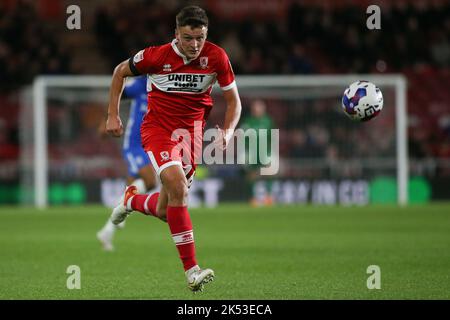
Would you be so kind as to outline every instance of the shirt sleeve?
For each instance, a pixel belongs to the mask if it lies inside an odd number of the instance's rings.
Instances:
[[[129,60],[129,64],[130,68],[134,75],[148,74],[151,73],[152,68],[155,64],[154,61],[154,57],[153,50],[154,52],[154,47],[149,47],[147,48],[142,50],[137,53],[132,57]]]
[[[236,86],[235,80],[235,76],[230,62],[228,57],[226,53],[222,50],[220,57],[220,58],[217,71],[217,80],[222,90],[225,91],[231,89]]]

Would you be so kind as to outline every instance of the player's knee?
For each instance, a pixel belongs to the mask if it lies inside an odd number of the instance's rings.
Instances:
[[[177,199],[179,200],[186,199],[188,195],[188,187],[186,181],[181,181],[177,183],[173,185],[172,185],[169,191],[169,197],[173,199]]]
[[[146,186],[147,190],[153,189],[156,185],[156,179],[152,177],[145,177],[144,180],[144,182]]]
[[[156,215],[157,213],[158,218],[165,222],[167,222],[167,210],[166,208],[163,210],[157,210]]]
[[[172,205],[176,204],[179,205],[186,203],[188,192],[187,180],[186,179],[183,171],[179,167],[175,166],[171,166],[163,170],[161,174],[161,179],[168,196],[169,202]]]
[[[164,207],[158,204],[156,208],[156,216],[161,219],[161,220],[166,221],[167,212],[167,208],[165,205]]]

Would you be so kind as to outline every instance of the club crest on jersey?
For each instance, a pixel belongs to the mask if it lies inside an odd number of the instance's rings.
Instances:
[[[169,152],[167,151],[164,151],[160,152],[160,153],[162,161],[166,161],[169,160]]]
[[[200,57],[199,61],[200,63],[200,67],[203,69],[207,69],[208,67],[208,57]]]
[[[166,72],[171,72],[172,70],[171,68],[171,64],[164,64],[163,67],[163,71]]]

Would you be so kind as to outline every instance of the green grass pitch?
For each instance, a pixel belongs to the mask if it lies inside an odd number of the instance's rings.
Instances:
[[[287,206],[283,207],[251,208],[245,205],[223,205],[214,209],[190,209],[194,227],[198,260],[201,266],[212,268],[216,274],[215,281],[207,285],[204,292],[194,295],[187,289],[180,261],[166,224],[156,219],[136,213],[130,216],[124,229],[116,233],[115,252],[103,252],[94,235],[109,215],[109,210],[100,206],[72,207],[56,207],[43,211],[28,208],[0,207],[0,299],[296,299],[450,299],[450,204],[434,204],[403,208],[392,206],[341,207]],[[66,286],[68,265],[78,265],[81,270],[81,289],[68,290]],[[381,272],[381,289],[367,289],[367,268],[371,265],[379,265]]]

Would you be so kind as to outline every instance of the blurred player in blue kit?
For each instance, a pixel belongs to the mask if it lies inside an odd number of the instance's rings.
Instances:
[[[150,163],[149,159],[142,147],[140,129],[143,117],[147,111],[147,83],[146,76],[132,78],[128,78],[123,93],[123,98],[128,98],[132,100],[123,143],[122,152],[123,157],[128,166],[127,186],[135,185],[139,194],[144,194],[156,187],[156,176],[153,168]],[[108,219],[103,228],[97,233],[97,237],[105,250],[110,251],[114,250],[113,241],[114,235],[117,229],[124,227],[124,222],[116,226]],[[123,202],[123,195],[119,202]]]

